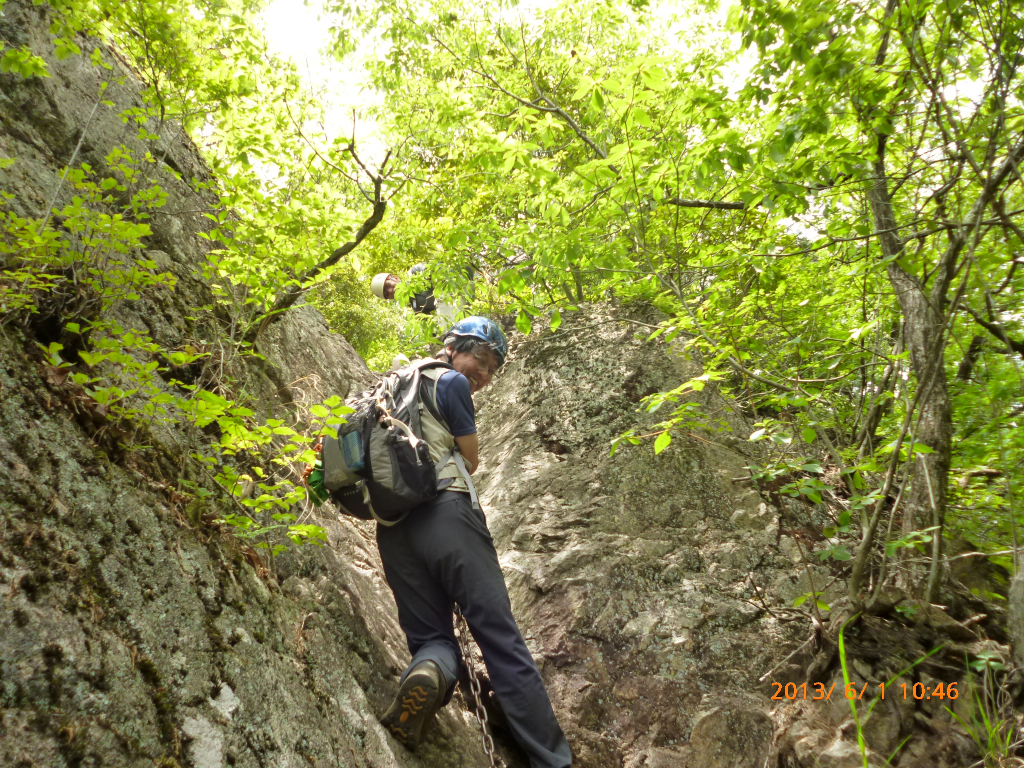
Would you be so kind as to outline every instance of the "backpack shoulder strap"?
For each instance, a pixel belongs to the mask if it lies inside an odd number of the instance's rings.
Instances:
[[[451,364],[436,358],[425,358],[412,361],[406,368],[416,368],[421,370],[438,368],[453,369]]]
[[[420,392],[421,400],[431,416],[441,424],[446,430],[451,431],[445,419],[441,415],[437,401],[437,381],[446,370],[454,370],[453,366],[441,360],[428,358],[414,361],[410,367],[414,366],[421,372],[430,372],[420,378]]]
[[[406,414],[408,425],[415,435],[420,436],[421,432],[418,405],[420,398],[421,371],[419,367],[409,366],[397,372],[399,379],[398,388],[396,393],[401,399],[401,406],[399,412]]]
[[[445,430],[450,432],[450,428],[446,421],[440,413],[437,397],[437,389],[438,383],[436,379],[428,376],[423,376],[421,380],[421,401],[429,414],[442,425]]]

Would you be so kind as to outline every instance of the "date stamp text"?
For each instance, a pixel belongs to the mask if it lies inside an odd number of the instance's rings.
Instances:
[[[775,700],[830,700],[836,688],[836,682],[826,691],[825,685],[819,682],[810,687],[808,683],[799,684],[774,682],[775,692],[771,698]],[[956,682],[945,684],[940,682],[931,689],[923,683],[918,682],[911,685],[903,683],[896,686],[898,697],[901,690],[903,699],[911,698],[921,700],[936,698],[955,700],[959,695]],[[843,694],[849,700],[862,700],[869,687],[870,683],[864,683],[859,690],[856,683],[846,684]],[[886,692],[886,683],[880,683],[870,687],[873,694],[875,688],[880,689],[880,697],[884,700]]]

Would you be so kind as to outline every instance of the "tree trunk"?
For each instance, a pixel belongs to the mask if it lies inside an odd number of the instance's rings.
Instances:
[[[939,525],[933,555],[941,555],[941,532],[945,515],[953,429],[951,404],[944,361],[944,318],[941,305],[936,306],[920,279],[904,270],[894,260],[903,252],[904,244],[896,234],[897,226],[887,186],[884,163],[884,140],[879,142],[879,157],[875,164],[876,179],[869,195],[871,208],[883,255],[889,260],[888,277],[896,293],[904,321],[904,337],[912,371],[922,392],[919,402],[920,416],[914,441],[930,448],[932,453],[913,455],[913,446],[906,446],[913,464],[910,486],[905,494],[903,506],[903,534]],[[932,578],[927,599],[935,600],[938,582]]]
[[[1024,668],[1024,570],[1019,570],[1011,583],[1008,599],[1008,631],[1014,659],[1017,665]]]

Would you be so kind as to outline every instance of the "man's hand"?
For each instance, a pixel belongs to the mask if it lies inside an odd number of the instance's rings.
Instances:
[[[474,433],[472,434],[454,438],[459,451],[468,466],[469,474],[474,474],[479,463],[478,448],[479,450],[478,438],[478,434]]]

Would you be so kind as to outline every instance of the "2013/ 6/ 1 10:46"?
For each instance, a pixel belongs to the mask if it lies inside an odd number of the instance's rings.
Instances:
[[[771,699],[776,700],[792,700],[830,700],[836,686],[835,682],[827,692],[824,683],[815,683],[811,689],[807,682],[799,685],[791,682],[784,684],[776,682],[771,684],[777,689]],[[896,687],[902,690],[903,699],[912,698],[919,700],[934,698],[956,700],[959,695],[956,682],[946,684],[939,682],[933,689],[929,689],[923,682],[918,682],[911,685],[903,682]],[[862,699],[870,684],[865,682],[858,692],[857,683],[849,683],[844,690],[844,694],[847,699]],[[878,683],[875,687],[880,688],[880,696],[884,701],[886,683]]]

